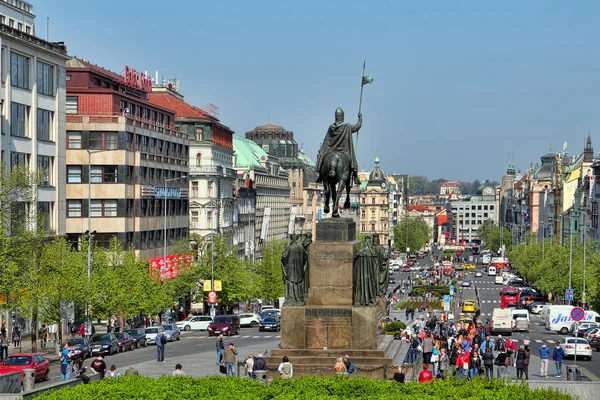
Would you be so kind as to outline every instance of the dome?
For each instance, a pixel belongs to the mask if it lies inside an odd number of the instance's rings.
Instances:
[[[281,126],[274,125],[270,124],[266,124],[268,125],[257,126],[254,130],[255,131],[287,131]]]
[[[386,176],[383,170],[379,167],[379,163],[380,161],[378,157],[376,157],[375,160],[375,168],[370,172],[369,177],[368,179],[369,183],[378,183],[385,182],[386,180]]]

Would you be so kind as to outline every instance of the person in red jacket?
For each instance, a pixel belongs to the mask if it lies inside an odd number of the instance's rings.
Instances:
[[[424,383],[432,381],[433,377],[433,375],[431,371],[429,371],[429,366],[428,364],[424,364],[423,366],[423,370],[419,375],[419,381],[420,383]]]

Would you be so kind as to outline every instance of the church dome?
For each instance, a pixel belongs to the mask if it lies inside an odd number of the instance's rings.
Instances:
[[[370,172],[368,180],[370,184],[373,183],[375,184],[385,182],[386,180],[386,176],[383,170],[379,167],[379,163],[380,161],[378,157],[376,157],[375,160],[375,168]]]
[[[286,131],[286,129],[281,126],[280,126],[269,124],[266,125],[258,126],[253,130],[256,131]]]

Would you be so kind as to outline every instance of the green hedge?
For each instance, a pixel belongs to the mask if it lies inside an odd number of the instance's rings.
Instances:
[[[496,380],[490,382],[480,379],[469,381],[459,380],[437,381],[423,385],[416,383],[399,384],[394,381],[375,380],[366,378],[347,379],[340,377],[324,378],[306,377],[289,380],[274,379],[267,387],[258,382],[245,379],[214,377],[192,379],[188,377],[164,377],[157,379],[139,376],[109,379],[86,385],[81,384],[75,387],[47,392],[37,397],[38,400],[82,400],[115,399],[141,400],[236,399],[268,400],[327,399],[455,399],[466,400],[471,399],[568,400],[570,396],[551,390],[530,390],[526,383],[512,384]]]
[[[438,296],[449,295],[450,291],[449,286],[434,286],[420,285],[416,285],[412,287],[412,295],[420,295],[427,292],[431,292],[434,296]]]
[[[406,329],[406,324],[402,321],[397,321],[386,324],[386,333],[392,335],[394,335],[401,332]]]

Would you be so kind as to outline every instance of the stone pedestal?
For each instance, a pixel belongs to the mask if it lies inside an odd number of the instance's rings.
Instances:
[[[379,365],[390,362],[377,352],[377,332],[378,320],[382,305],[361,307],[353,305],[354,259],[360,247],[360,242],[356,240],[356,230],[354,221],[350,219],[334,218],[317,222],[316,241],[309,247],[309,288],[306,297],[306,306],[302,307],[283,305],[282,310],[280,351],[273,351],[274,359],[281,354],[288,354],[293,364],[305,367],[331,367],[333,358],[346,354],[355,355],[360,358],[356,366]],[[385,314],[385,300],[383,299],[383,309]]]

